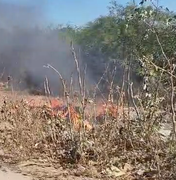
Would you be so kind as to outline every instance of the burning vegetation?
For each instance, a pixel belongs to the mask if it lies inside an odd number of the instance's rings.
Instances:
[[[43,20],[36,8],[24,9],[14,4],[12,11],[20,12],[21,21],[15,19],[9,23],[0,23],[0,105],[0,155],[4,162],[18,164],[24,161],[35,159],[38,163],[42,158],[42,169],[51,166],[58,170],[61,167],[67,170],[68,174],[74,176],[85,176],[102,179],[138,180],[143,179],[150,180],[168,179],[172,180],[176,179],[175,167],[176,161],[175,154],[176,150],[175,143],[176,139],[175,104],[175,67],[174,63],[176,43],[175,28],[175,16],[171,13],[152,6],[147,7],[132,5],[122,7],[112,3],[110,15],[99,18],[81,29],[69,27],[49,28],[43,29],[30,26],[33,21],[39,24]],[[9,14],[9,5],[0,2],[0,22],[6,22]],[[45,174],[32,172],[39,179],[57,179],[61,175],[50,173]],[[156,23],[151,23],[156,18]]]

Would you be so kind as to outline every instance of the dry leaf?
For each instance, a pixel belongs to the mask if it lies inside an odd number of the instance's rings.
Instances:
[[[106,171],[107,172],[109,176],[119,177],[125,175],[125,172],[122,170],[121,170],[118,168],[114,166],[111,166],[111,168],[107,168]]]
[[[133,168],[130,164],[126,163],[125,164],[123,170],[124,172],[128,172],[132,170]]]

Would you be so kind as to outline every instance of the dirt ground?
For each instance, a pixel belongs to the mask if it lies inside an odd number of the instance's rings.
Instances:
[[[48,167],[42,164],[30,162],[24,162],[20,164],[15,166],[16,167],[8,167],[5,165],[0,168],[0,179],[3,180],[44,180],[44,179],[49,180],[72,180],[98,180],[100,179],[94,178],[82,177],[78,175],[72,175],[68,172],[65,170],[61,169],[57,169],[57,170],[52,167]]]
[[[32,180],[32,178],[28,176],[25,176],[21,174],[13,172],[13,171],[8,169],[4,167],[2,169],[1,167],[0,174],[0,179],[5,180]]]

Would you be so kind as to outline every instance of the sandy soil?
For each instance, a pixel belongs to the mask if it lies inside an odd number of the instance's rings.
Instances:
[[[32,180],[32,178],[28,176],[25,176],[19,173],[16,173],[12,171],[7,168],[1,168],[0,173],[0,179],[3,180]]]
[[[6,166],[2,166],[0,169],[0,180],[99,180],[103,178],[96,178],[84,177],[80,174],[83,169],[84,169],[81,165],[78,169],[71,172],[67,170],[65,170],[61,167],[62,168],[55,169],[54,167],[47,165],[45,165],[36,161],[28,161],[30,162],[25,161],[27,162],[22,162],[10,168],[9,168]],[[92,173],[94,173],[94,171],[92,168]],[[75,172],[75,176],[74,174]]]

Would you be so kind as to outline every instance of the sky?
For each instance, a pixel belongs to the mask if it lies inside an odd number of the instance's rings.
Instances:
[[[26,6],[30,6],[34,5],[43,8],[45,16],[47,23],[55,25],[60,24],[70,24],[79,26],[82,25],[86,24],[86,23],[95,19],[102,15],[104,15],[108,14],[108,11],[107,6],[109,6],[109,4],[110,0],[1,0],[2,3],[2,1],[8,3],[18,4]],[[163,6],[168,8],[173,11],[176,11],[176,1],[174,0],[159,0],[159,4]],[[126,2],[130,2],[133,0],[117,0],[118,3],[124,5],[128,3]],[[136,0],[136,4],[140,2],[140,0]]]

